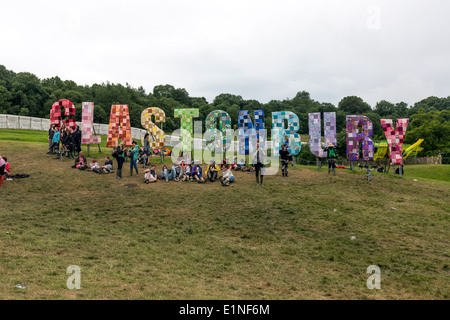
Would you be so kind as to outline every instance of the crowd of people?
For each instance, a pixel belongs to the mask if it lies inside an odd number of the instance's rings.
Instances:
[[[113,172],[113,158],[117,165],[116,170],[116,179],[122,179],[122,172],[125,161],[129,161],[130,171],[130,176],[139,175],[138,163],[143,164],[144,183],[153,183],[159,180],[166,181],[189,181],[201,183],[220,181],[225,187],[236,181],[232,171],[255,172],[257,185],[262,185],[264,181],[266,152],[257,141],[256,150],[251,156],[252,166],[243,159],[238,162],[238,157],[234,157],[233,161],[229,162],[227,157],[220,165],[213,161],[209,163],[204,172],[199,160],[192,161],[181,152],[176,162],[170,168],[163,164],[159,175],[156,171],[156,166],[149,163],[152,153],[150,146],[150,136],[148,132],[144,137],[142,149],[134,140],[131,147],[126,147],[124,140],[114,149],[110,157],[105,157],[100,165],[98,160],[94,159],[88,164],[86,158],[81,150],[81,133],[78,126],[74,129],[63,125],[59,128],[52,124],[48,135],[49,145],[48,154],[56,153],[58,157],[67,154],[67,158],[74,158],[74,164],[72,168],[106,174]],[[280,154],[282,177],[288,177],[288,169],[290,163],[295,168],[295,163],[292,156],[288,150],[289,146],[289,140],[287,136],[281,147]],[[324,150],[327,155],[329,175],[331,170],[336,176],[336,149],[331,143]],[[166,152],[159,149],[159,154]]]
[[[47,154],[52,154],[56,153],[59,157],[61,155],[65,157],[66,153],[68,158],[75,158],[75,154],[78,154],[81,150],[81,141],[82,133],[78,125],[75,129],[69,126],[66,127],[63,123],[59,129],[53,122],[48,132],[48,150]]]

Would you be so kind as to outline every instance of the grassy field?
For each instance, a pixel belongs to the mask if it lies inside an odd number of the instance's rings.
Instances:
[[[324,168],[318,171],[313,167],[290,168],[290,177],[267,176],[263,187],[256,186],[254,174],[236,172],[236,183],[226,188],[217,183],[163,182],[147,185],[142,183],[142,175],[130,177],[125,163],[124,179],[117,181],[114,174],[102,175],[71,169],[72,161],[55,159],[46,154],[46,134],[39,138],[17,131],[0,130],[0,154],[9,158],[13,173],[29,173],[31,178],[8,181],[0,189],[0,299],[450,299],[450,220],[448,208],[450,204],[450,166],[406,166],[404,179],[375,173],[370,184],[363,173],[338,170],[338,176],[328,176]],[[367,268],[370,264],[381,267],[381,290],[370,290],[366,288]],[[66,270],[71,264],[81,267],[81,290],[68,290]],[[25,290],[15,288],[18,283],[29,287]],[[124,187],[128,184],[137,184],[135,188]]]

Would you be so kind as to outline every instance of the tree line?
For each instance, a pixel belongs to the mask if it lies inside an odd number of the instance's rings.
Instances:
[[[272,122],[271,113],[278,111],[292,111],[300,118],[300,134],[308,134],[308,112],[336,112],[336,121],[338,137],[338,152],[345,155],[345,117],[350,114],[367,116],[373,121],[374,129],[372,140],[376,141],[385,139],[380,122],[381,118],[392,118],[395,124],[397,118],[410,118],[404,143],[413,143],[420,138],[425,139],[422,145],[427,155],[450,152],[450,96],[442,98],[432,96],[417,102],[410,106],[404,102],[390,102],[382,99],[373,107],[357,96],[345,96],[336,106],[327,102],[320,102],[311,98],[307,91],[299,91],[293,99],[272,100],[267,103],[262,103],[256,100],[245,100],[240,96],[227,93],[220,94],[210,103],[203,97],[191,97],[185,88],[176,88],[170,84],[154,86],[153,92],[146,92],[143,87],[134,88],[129,85],[106,83],[81,86],[70,80],[64,81],[57,76],[40,80],[36,75],[27,72],[15,73],[0,64],[0,113],[45,118],[49,118],[50,110],[53,103],[61,99],[68,99],[76,105],[76,120],[81,122],[81,101],[95,101],[94,123],[109,123],[110,107],[114,104],[128,104],[132,127],[141,128],[141,112],[147,107],[158,107],[167,114],[164,131],[170,133],[179,127],[179,121],[173,117],[175,108],[198,108],[200,113],[199,120],[203,122],[211,111],[220,109],[229,113],[234,128],[238,127],[238,111],[247,109],[253,118],[253,110],[264,110],[266,128],[269,134]]]

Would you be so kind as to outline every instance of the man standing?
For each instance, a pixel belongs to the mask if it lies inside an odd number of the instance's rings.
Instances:
[[[289,156],[290,155],[288,150],[287,149],[287,145],[285,144],[282,145],[282,150],[278,153],[280,153],[281,164],[282,174],[283,177],[287,177],[288,176],[288,172]]]
[[[52,154],[53,152],[53,137],[55,130],[55,125],[56,124],[52,123],[48,132],[48,150],[47,154]]]

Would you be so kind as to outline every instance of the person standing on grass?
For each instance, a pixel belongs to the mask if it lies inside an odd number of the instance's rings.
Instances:
[[[48,150],[47,154],[52,154],[53,152],[53,138],[55,131],[55,125],[56,124],[52,123],[48,132],[48,141],[49,147],[48,145]]]
[[[144,136],[144,147],[143,145],[144,151],[144,161],[143,168],[147,168],[146,167],[148,164],[148,158],[151,153],[150,149],[150,145],[149,134],[148,131]]]
[[[279,152],[280,154],[281,163],[282,177],[287,177],[288,175],[289,154],[289,152],[287,149],[287,145],[283,143],[281,151]]]
[[[256,176],[256,181],[258,185],[262,185],[263,183],[264,169],[264,159],[266,155],[265,151],[260,146],[259,140],[256,144],[256,150],[253,154],[253,166],[255,170]]]
[[[54,132],[52,140],[52,152],[56,149],[58,156],[59,154],[59,146],[61,135],[60,136],[60,131],[56,129]]]
[[[136,141],[133,140],[132,144],[132,148],[130,150],[130,176],[132,176],[133,172],[133,167],[134,167],[136,171],[136,175],[138,175],[138,171],[137,164],[138,156],[140,147],[138,146]]]
[[[296,168],[295,161],[294,163],[293,157],[290,153],[289,151],[288,154],[288,160],[294,168]],[[284,145],[285,144],[287,151],[289,147],[289,138],[286,134],[285,139]]]
[[[121,179],[122,177],[122,170],[123,164],[125,161],[125,153],[127,149],[125,145],[125,141],[122,141],[116,149],[115,152],[117,157],[116,158],[118,166],[116,174],[116,179]]]
[[[75,150],[78,155],[81,150],[81,141],[82,135],[79,126],[76,126],[76,130],[73,132],[74,148],[74,152]]]
[[[331,167],[333,170],[335,176],[336,174],[336,164],[335,166],[336,160],[336,151],[334,145],[330,142],[328,146],[324,150],[327,154],[328,170],[328,174],[330,174]]]

